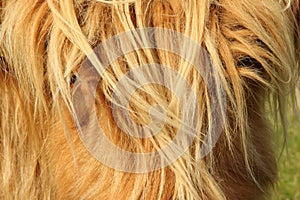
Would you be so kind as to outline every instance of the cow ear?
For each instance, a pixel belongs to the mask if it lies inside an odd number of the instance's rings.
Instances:
[[[295,21],[295,39],[297,55],[298,63],[298,73],[300,76],[300,0],[294,0],[293,2],[292,9]],[[295,98],[297,98],[299,109],[300,107],[300,77],[299,75],[297,87],[298,88],[296,93],[297,97]]]
[[[292,4],[292,6],[293,18],[295,19],[294,26],[295,26],[294,31],[294,38],[295,42],[296,58],[298,62],[298,73],[300,76],[300,0],[294,0]],[[300,92],[300,77],[299,75],[298,82],[298,88]],[[299,102],[299,106],[300,104],[300,100],[298,100]],[[300,106],[299,107],[300,109]]]
[[[294,16],[295,22],[295,38],[297,46],[297,49],[300,54],[300,50],[300,22],[300,0],[294,0],[292,6],[292,11]]]

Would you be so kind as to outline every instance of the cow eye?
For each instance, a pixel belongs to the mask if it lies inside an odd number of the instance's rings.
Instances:
[[[72,85],[76,82],[77,78],[78,77],[74,74],[73,73],[70,79],[70,84]]]
[[[251,67],[260,68],[260,63],[255,59],[249,56],[245,56],[237,60],[237,66],[240,67]]]

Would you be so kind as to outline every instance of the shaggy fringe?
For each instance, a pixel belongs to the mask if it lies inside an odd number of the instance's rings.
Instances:
[[[77,0],[46,1],[34,0],[3,0],[1,6],[0,51],[1,55],[0,88],[1,93],[0,102],[0,199],[210,199],[260,199],[267,198],[269,189],[276,180],[276,161],[273,141],[274,137],[267,114],[271,110],[271,122],[281,120],[286,134],[287,126],[286,114],[289,95],[296,101],[294,93],[299,73],[298,63],[299,57],[299,2],[279,0],[233,0],[229,1],[221,0],[130,0],[109,1]],[[225,122],[220,140],[210,154],[202,159],[197,159],[204,134],[208,132],[212,116],[211,112],[214,106],[210,104],[208,90],[198,72],[181,58],[161,50],[143,50],[124,55],[121,59],[113,63],[103,76],[98,90],[96,103],[101,110],[99,121],[110,140],[122,147],[138,152],[147,152],[159,149],[172,139],[180,123],[179,111],[180,107],[172,95],[167,92],[165,88],[157,86],[147,86],[130,102],[131,109],[138,113],[135,118],[146,124],[149,120],[145,114],[154,102],[166,106],[172,115],[162,133],[149,140],[141,140],[129,138],[116,127],[109,105],[112,97],[112,90],[116,84],[127,71],[135,66],[149,63],[159,63],[171,67],[188,80],[198,95],[201,119],[198,123],[197,137],[192,146],[184,155],[169,167],[146,174],[133,174],[117,171],[104,166],[89,154],[79,139],[73,118],[72,91],[72,78],[86,57],[93,63],[96,68],[100,68],[93,50],[97,45],[116,34],[142,27],[159,27],[175,30],[199,43],[210,54],[214,67],[214,75],[220,77],[218,84],[222,85],[226,93],[227,100]],[[134,44],[135,40],[127,42]]]

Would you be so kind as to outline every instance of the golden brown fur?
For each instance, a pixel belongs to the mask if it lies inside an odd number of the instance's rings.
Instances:
[[[285,128],[289,93],[294,99],[294,91],[299,71],[298,67],[299,49],[298,31],[299,11],[298,1],[260,0],[154,0],[121,1],[67,0],[53,1],[27,0],[1,0],[0,52],[1,56],[0,85],[0,199],[210,199],[267,199],[269,192],[277,177],[277,160],[274,142],[275,134],[270,123],[279,116]],[[146,174],[127,173],[114,170],[102,164],[89,154],[79,137],[72,115],[72,106],[71,97],[73,84],[70,79],[78,70],[82,62],[94,47],[115,34],[140,27],[162,27],[178,31],[198,42],[207,50],[222,77],[221,82],[225,89],[227,97],[227,119],[222,135],[210,155],[200,160],[193,159],[195,152],[201,143],[201,138],[177,161],[166,168]],[[111,89],[123,72],[124,66],[129,67],[151,60],[167,65],[187,75],[188,79],[199,92],[202,119],[199,123],[201,132],[206,132],[211,105],[207,103],[207,88],[201,84],[201,78],[189,66],[174,55],[159,51],[143,51],[124,56],[126,63],[118,61],[110,67],[98,90],[97,104],[102,111],[99,121],[110,139],[121,146],[137,151],[141,147],[147,151],[155,149],[165,143],[158,135],[157,141],[135,141],[125,136],[116,126],[108,103],[111,98]],[[158,87],[148,87],[147,91],[151,98],[155,98],[158,102],[169,103],[165,96],[156,96],[165,90]],[[137,102],[133,102],[133,107],[138,111],[146,111]],[[147,105],[151,104],[149,98],[143,98],[143,103]],[[165,137],[172,138],[172,133],[165,131]]]

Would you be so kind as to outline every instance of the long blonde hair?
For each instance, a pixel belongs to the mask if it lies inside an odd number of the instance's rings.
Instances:
[[[6,199],[48,199],[52,198],[65,199],[140,199],[256,199],[266,196],[269,188],[276,179],[276,161],[273,143],[273,133],[270,129],[267,111],[271,111],[276,122],[278,113],[286,130],[286,114],[288,94],[293,94],[298,74],[298,28],[295,15],[298,11],[298,2],[275,0],[230,0],[165,0],[123,0],[116,1],[94,0],[29,1],[14,0],[1,2],[1,19],[0,42],[1,61],[0,102],[0,197]],[[215,147],[206,157],[198,159],[199,150],[205,135],[211,127],[213,106],[210,101],[209,88],[204,83],[199,72],[177,55],[158,49],[144,49],[126,54],[109,66],[102,77],[97,92],[96,105],[101,107],[101,113],[97,113],[101,126],[105,127],[106,136],[116,144],[128,150],[139,152],[157,151],[172,139],[180,127],[180,109],[189,110],[187,105],[183,108],[166,88],[158,85],[145,85],[131,100],[132,118],[144,125],[149,122],[148,108],[156,103],[164,106],[170,114],[162,131],[151,139],[138,139],[126,136],[115,124],[109,103],[113,97],[113,89],[124,74],[136,66],[148,63],[157,63],[170,67],[182,75],[189,83],[198,96],[199,114],[200,118],[196,121],[197,132],[196,137],[189,149],[175,162],[164,168],[148,173],[137,174],[119,171],[104,165],[89,154],[79,138],[73,117],[74,109],[72,98],[72,90],[76,84],[73,80],[76,76],[80,67],[86,58],[94,65],[98,64],[97,55],[93,53],[96,46],[117,34],[145,27],[162,28],[178,32],[198,43],[209,55],[214,68],[212,76],[218,76],[217,85],[222,86],[226,95],[225,112],[220,113],[222,119],[226,119],[223,124],[222,133]],[[127,43],[132,44],[136,43],[134,35]],[[222,95],[218,94],[219,102],[223,102]],[[160,76],[156,70],[151,76]],[[104,48],[108,54],[112,49]],[[155,40],[162,40],[157,35]],[[196,52],[189,51],[192,56]]]

